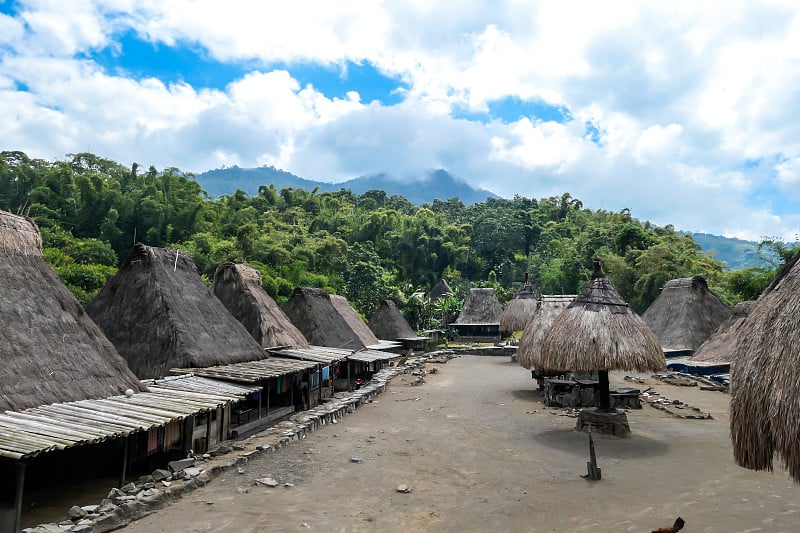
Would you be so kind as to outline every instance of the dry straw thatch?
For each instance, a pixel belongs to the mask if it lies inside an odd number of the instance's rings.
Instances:
[[[430,301],[434,301],[448,295],[452,295],[452,291],[449,285],[446,280],[442,279],[431,289],[429,297]]]
[[[371,317],[368,323],[369,327],[378,339],[389,340],[416,340],[420,338],[410,326],[393,300],[383,300],[379,307]]]
[[[0,211],[0,342],[0,411],[15,411],[55,403],[101,398],[122,394],[128,389],[136,391],[145,390],[109,341],[87,315],[77,300],[52,271],[43,258],[39,232],[34,222],[29,219]]]
[[[523,330],[538,306],[540,295],[533,285],[529,281],[527,271],[525,274],[525,280],[508,303],[501,316],[500,323],[500,332],[502,336],[508,336],[517,331],[523,331]]]
[[[773,456],[778,456],[794,481],[800,484],[800,396],[798,389],[800,378],[800,253],[787,264],[754,304],[737,337],[731,381],[731,435],[736,463],[744,467],[755,470],[773,470]]]
[[[622,370],[637,371],[657,371],[665,369],[665,359],[657,338],[638,315],[632,311],[603,273],[597,259],[592,278],[577,297],[556,319],[546,334],[541,347],[542,368],[574,372]]]
[[[668,281],[663,287],[660,295],[648,308],[641,317],[658,337],[664,351],[695,351],[718,328],[720,324],[731,316],[731,309],[708,289],[707,281],[701,275],[688,278],[679,278]]]
[[[693,355],[692,360],[698,361],[715,362],[732,362],[739,331],[743,326],[747,317],[755,302],[754,301],[738,302],[734,307],[731,317],[722,323],[717,329],[698,349]]]
[[[284,346],[301,349],[310,347],[308,342],[271,297],[264,290],[261,283],[261,274],[256,270],[245,265],[226,262],[216,269],[211,290],[221,301],[232,315],[238,319],[258,342],[265,348]]]
[[[519,365],[529,369],[541,369],[541,345],[547,331],[561,312],[565,310],[577,295],[542,295],[524,329],[517,348],[517,360]]]
[[[235,319],[204,284],[191,258],[182,252],[136,244],[129,253],[119,271],[87,306],[87,311],[111,340],[137,376],[143,379],[165,376],[171,368],[195,368],[257,360],[267,357],[266,353],[239,321]]]
[[[312,345],[358,350],[378,344],[378,340],[363,320],[342,296],[331,295],[319,288],[299,287],[294,290],[292,297],[281,307],[287,316]]]
[[[461,312],[456,320],[453,324],[460,325],[499,325],[503,309],[496,295],[494,288],[471,288],[469,293],[465,301]]]

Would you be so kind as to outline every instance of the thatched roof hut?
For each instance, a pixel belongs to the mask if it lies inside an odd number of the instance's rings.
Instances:
[[[143,379],[165,376],[171,368],[205,367],[256,360],[267,357],[266,353],[239,321],[235,319],[204,284],[191,257],[176,250],[169,250],[136,244],[127,255],[119,271],[87,306],[87,311],[114,344],[136,375]]]
[[[659,339],[663,350],[672,353],[680,352],[688,354],[694,351],[718,328],[720,324],[731,316],[731,309],[708,289],[707,281],[701,275],[688,278],[679,278],[668,281],[663,287],[660,295],[648,308],[641,317]]]
[[[232,315],[240,321],[256,340],[265,348],[284,346],[301,349],[310,347],[307,340],[276,303],[264,290],[261,283],[261,273],[255,269],[242,264],[225,262],[216,269],[211,289]]]
[[[525,326],[517,348],[517,363],[528,369],[536,368],[541,370],[541,345],[547,331],[560,313],[568,307],[571,302],[575,299],[576,295],[541,295],[530,318]]]
[[[508,303],[501,316],[500,323],[500,330],[501,336],[508,336],[517,331],[523,331],[523,330],[538,306],[540,295],[533,285],[529,281],[528,274],[526,271],[524,281],[520,287]]]
[[[735,460],[741,466],[755,470],[772,470],[776,454],[795,482],[800,483],[800,397],[797,390],[800,379],[800,285],[800,253],[788,262],[756,302],[738,333],[731,378],[731,433]]]
[[[27,218],[0,211],[0,307],[3,311],[0,315],[0,411],[17,411],[49,404],[107,397],[122,394],[129,389],[136,392],[145,390],[109,341],[85,312],[74,296],[47,265],[42,254],[42,241],[36,224]]]
[[[738,302],[733,309],[731,317],[724,321],[710,337],[700,346],[691,359],[695,361],[716,362],[732,362],[733,355],[740,329],[742,328],[749,313],[755,303],[754,301]]]
[[[452,295],[453,293],[449,285],[446,280],[442,279],[431,289],[429,297],[430,301],[434,301],[448,295]]]
[[[331,295],[319,288],[299,287],[294,290],[292,297],[281,307],[286,315],[312,345],[356,350],[380,344],[378,340],[363,320],[342,296]]]
[[[461,312],[453,325],[497,325],[499,328],[500,319],[503,313],[503,309],[496,295],[494,288],[471,288],[462,308]]]
[[[379,307],[371,317],[368,323],[369,327],[378,339],[389,340],[417,340],[421,339],[411,327],[393,300],[383,300]]]
[[[637,314],[633,312],[601,270],[600,261],[596,260],[592,277],[581,292],[566,309],[556,319],[546,334],[541,347],[542,364],[544,368],[564,370],[573,372],[599,370],[659,371],[665,369],[665,361],[658,339]]]

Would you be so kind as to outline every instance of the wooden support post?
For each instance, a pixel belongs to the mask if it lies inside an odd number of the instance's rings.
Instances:
[[[347,362],[347,374],[348,386],[348,390],[351,391],[353,390],[351,379],[351,365],[352,363],[349,359]]]
[[[262,391],[259,391],[258,408],[258,412],[257,419],[260,419],[261,417],[262,401],[262,397],[265,391],[267,391],[267,396],[268,394],[268,387],[262,387]]]
[[[123,439],[123,459],[122,464],[121,475],[119,485],[120,489],[125,483],[126,479],[128,458],[129,446],[129,436],[125,436]]]
[[[211,418],[211,413],[210,409],[207,413],[206,436],[205,445],[205,449],[202,453],[206,453],[209,451],[210,447],[210,436],[211,430],[210,432]]]
[[[588,476],[587,474],[588,479],[593,480],[601,480],[601,469],[597,467],[596,456],[595,449],[591,432],[589,432],[589,440],[590,460],[587,464]]]
[[[598,374],[600,390],[599,411],[605,412],[609,412],[610,408],[610,390],[609,379],[607,370],[599,370]]]
[[[23,502],[25,475],[26,464],[23,460],[16,463],[16,482],[15,505],[13,531],[19,531],[21,528],[21,513]]]

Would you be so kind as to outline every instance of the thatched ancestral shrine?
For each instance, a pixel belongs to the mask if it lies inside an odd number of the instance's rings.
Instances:
[[[87,306],[87,312],[102,329],[137,376],[144,379],[167,375],[171,368],[205,367],[256,360],[267,357],[266,353],[245,328],[205,286],[191,258],[183,252],[136,244],[128,254],[119,271]]]
[[[322,289],[305,287],[299,287],[294,290],[292,297],[281,307],[286,315],[312,345],[355,350],[378,345],[379,341],[364,321],[342,296],[329,294]]]
[[[526,325],[530,320],[539,304],[541,296],[532,284],[530,283],[528,274],[526,271],[524,281],[520,287],[508,303],[501,316],[500,323],[500,332],[501,336],[506,337],[518,331],[523,331]]]
[[[720,324],[731,316],[730,308],[709,290],[706,280],[700,276],[674,279],[667,282],[663,287],[660,295],[648,308],[641,317],[659,339],[664,353],[670,355],[691,355],[718,328]]]
[[[368,325],[378,339],[392,341],[399,341],[404,343],[404,345],[426,340],[427,337],[418,336],[402,314],[393,300],[384,300],[370,318]]]
[[[44,405],[124,394],[126,390],[140,391],[145,390],[98,326],[90,319],[74,296],[49,267],[42,254],[42,243],[38,228],[32,220],[0,210],[0,307],[3,311],[0,317],[0,411],[16,411]]]
[[[452,290],[446,280],[442,279],[430,290],[429,298],[431,302],[453,294]]]
[[[499,327],[503,309],[496,295],[494,288],[471,288],[465,301],[461,312],[455,322],[451,324],[459,333],[459,337],[472,338],[499,338]]]
[[[692,360],[704,362],[732,362],[739,332],[743,327],[750,311],[756,302],[753,301],[738,302],[733,309],[731,317],[722,323],[717,329],[697,350],[692,357]]]
[[[544,370],[541,365],[541,345],[547,331],[558,315],[568,307],[577,295],[542,295],[535,308],[532,315],[525,326],[517,350],[517,361],[519,365],[529,369],[533,369],[539,374]]]
[[[216,269],[212,286],[212,291],[234,317],[238,319],[258,342],[265,348],[272,348],[282,346],[297,348],[307,348],[309,344],[301,332],[293,324],[277,304],[264,290],[261,284],[261,274],[255,269],[242,264],[226,262]]]
[[[772,470],[774,457],[778,457],[795,482],[800,483],[800,395],[797,390],[800,379],[800,274],[800,253],[787,263],[753,306],[738,333],[733,358],[731,381],[731,435],[736,463],[744,467],[755,470]]]

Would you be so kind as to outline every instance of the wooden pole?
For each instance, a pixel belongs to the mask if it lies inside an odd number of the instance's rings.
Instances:
[[[258,414],[257,418],[260,419],[261,417],[262,401],[262,397],[264,393],[264,391],[267,391],[267,396],[268,394],[268,386],[266,387],[262,387],[262,389],[259,393],[258,406]]]
[[[119,485],[119,489],[125,484],[127,469],[127,461],[129,449],[129,436],[125,436],[123,442],[123,459],[122,464],[121,475]]]
[[[24,485],[26,464],[24,461],[18,461],[16,467],[16,482],[15,505],[13,531],[19,531],[21,528],[21,513],[23,502]]]
[[[610,412],[610,395],[608,371],[606,370],[599,370],[598,375],[600,388],[599,411],[604,412]]]

